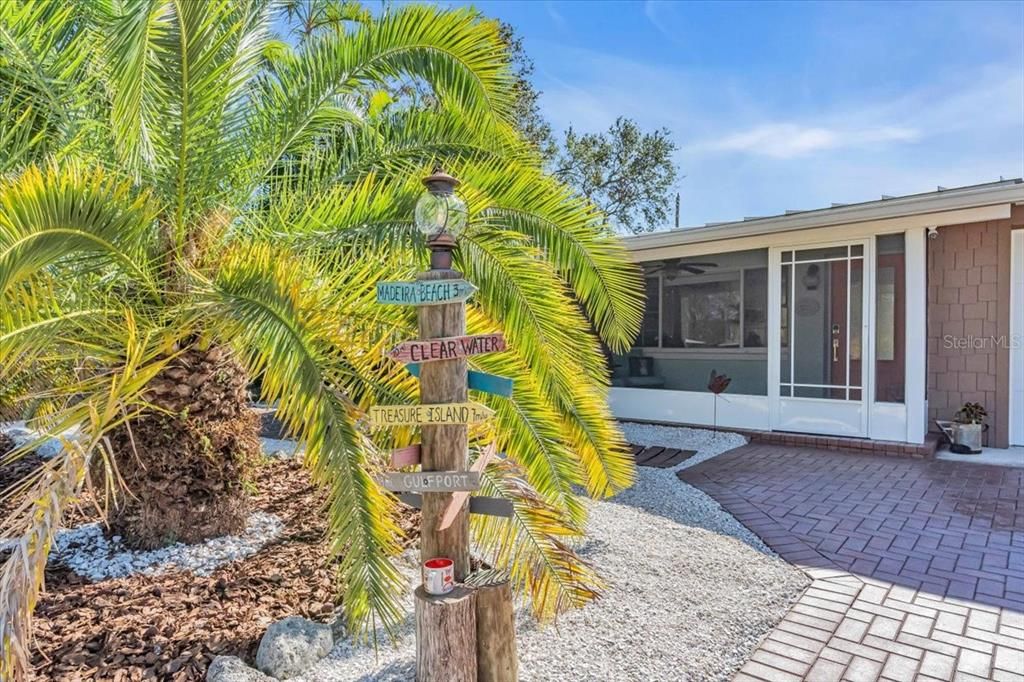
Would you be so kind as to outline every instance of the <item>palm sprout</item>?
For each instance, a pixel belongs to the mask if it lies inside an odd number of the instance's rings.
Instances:
[[[80,429],[63,453],[10,492],[23,503],[3,524],[16,546],[0,573],[0,679],[22,676],[29,657],[31,612],[40,592],[43,566],[64,508],[86,493],[115,503],[126,498],[112,433],[129,433],[143,416],[165,414],[157,389],[189,352],[230,353],[248,377],[259,377],[262,394],[306,448],[305,462],[329,494],[330,541],[338,557],[343,603],[351,630],[367,634],[373,620],[391,629],[402,616],[395,600],[403,585],[390,559],[399,548],[396,501],[373,477],[387,463],[383,451],[413,442],[415,432],[371,430],[364,416],[369,405],[416,401],[419,384],[399,365],[382,358],[382,349],[417,334],[414,311],[374,304],[374,282],[411,276],[425,266],[425,248],[410,220],[420,178],[438,160],[462,179],[472,215],[456,256],[456,266],[479,287],[467,317],[471,332],[504,331],[512,351],[473,359],[475,368],[517,378],[513,397],[474,396],[498,411],[493,424],[472,432],[475,448],[495,442],[508,458],[490,465],[485,474],[487,492],[514,500],[514,518],[473,521],[479,549],[496,566],[508,569],[542,616],[584,603],[598,593],[600,579],[575,554],[587,511],[573,490],[604,497],[631,484],[634,467],[606,405],[607,376],[600,345],[625,349],[639,328],[638,275],[596,211],[542,172],[538,160],[509,124],[512,96],[507,57],[496,23],[473,12],[406,5],[373,16],[349,5],[342,14],[298,13],[289,1],[285,17],[306,16],[301,42],[290,46],[271,31],[283,10],[266,0],[110,0],[91,2],[41,1],[0,4],[0,378],[7,410],[31,408],[45,436]],[[409,79],[427,84],[437,106],[393,102],[380,94]],[[5,456],[0,465],[32,451],[29,444]]]

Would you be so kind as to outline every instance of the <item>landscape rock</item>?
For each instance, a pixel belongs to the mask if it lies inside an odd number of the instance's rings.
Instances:
[[[261,437],[264,455],[269,457],[286,459],[301,456],[304,452],[304,448],[300,447],[297,441],[289,439],[277,439],[265,437]]]
[[[272,682],[275,678],[270,677],[247,665],[239,658],[232,656],[218,656],[213,659],[208,669],[206,678],[207,682]]]
[[[3,429],[4,433],[13,440],[16,446],[20,446],[36,437],[34,432],[22,426],[11,426]]]
[[[36,450],[37,455],[45,459],[51,459],[63,452],[64,446],[60,439],[56,438],[50,438],[42,443]]]
[[[271,625],[261,640],[256,657],[256,665],[263,672],[281,679],[287,679],[301,674],[330,652],[334,643],[331,625],[313,622],[297,616],[290,616]]]

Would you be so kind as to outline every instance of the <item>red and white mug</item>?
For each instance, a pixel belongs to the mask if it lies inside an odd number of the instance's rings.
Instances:
[[[450,592],[454,587],[454,564],[452,560],[447,558],[433,558],[423,563],[423,585],[426,592],[432,595],[441,595]]]

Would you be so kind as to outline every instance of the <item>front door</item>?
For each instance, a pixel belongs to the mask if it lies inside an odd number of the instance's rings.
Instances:
[[[843,436],[867,436],[866,356],[869,351],[868,318],[868,290],[865,273],[869,244],[866,240],[845,243],[771,249],[771,304],[772,312],[769,366],[771,374],[771,420],[773,430]]]

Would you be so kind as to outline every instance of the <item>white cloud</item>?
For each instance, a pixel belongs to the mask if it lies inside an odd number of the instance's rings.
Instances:
[[[560,28],[566,28],[566,22],[563,16],[556,8],[553,2],[549,0],[544,3],[545,11],[554,24]]]
[[[683,65],[646,62],[607,50],[540,41],[536,58],[543,111],[557,130],[572,125],[583,131],[604,130],[619,114],[633,118],[644,128],[668,127],[680,148],[677,158],[684,179],[680,183],[683,225],[733,219],[745,215],[769,215],[793,208],[809,208],[928,190],[938,185],[952,187],[1024,175],[1024,74],[1018,61],[994,62],[967,69],[937,71],[904,88],[850,89],[815,92],[813,79],[804,91],[800,82],[778,78],[759,80],[744,73],[710,69],[698,62]]]
[[[914,142],[920,138],[920,132],[914,129],[894,126],[858,129],[841,129],[826,127],[807,126],[793,123],[768,123],[715,139],[698,142],[686,148],[693,152],[721,151],[749,153],[784,159],[845,147],[892,142]]]

